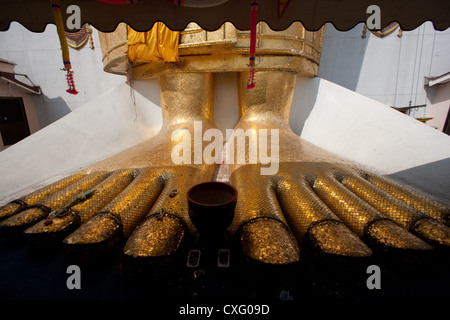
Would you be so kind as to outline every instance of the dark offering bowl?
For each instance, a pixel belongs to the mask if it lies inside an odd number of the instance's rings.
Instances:
[[[189,210],[189,215],[192,222],[201,235],[216,236],[221,237],[232,221],[234,216],[234,212],[237,199],[237,190],[232,186],[226,183],[220,182],[206,182],[195,185],[187,191],[187,195]]]

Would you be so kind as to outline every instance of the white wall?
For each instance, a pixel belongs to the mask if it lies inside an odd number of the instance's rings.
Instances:
[[[352,30],[345,32],[338,31],[331,24],[327,25],[320,64],[319,77],[329,80],[349,89],[383,103],[398,107],[407,107],[411,100],[411,105],[427,104],[427,94],[424,87],[424,78],[438,76],[450,71],[450,60],[447,55],[450,50],[450,29],[443,31],[435,31],[431,22],[425,22],[421,27],[411,31],[403,31],[402,37],[398,37],[398,29],[384,38],[380,38],[367,31],[365,39],[361,38],[363,27],[362,23],[356,26]],[[412,110],[411,116],[416,118],[428,116],[425,108]]]
[[[60,70],[63,66],[61,49],[55,25],[49,24],[43,33],[32,33],[18,23],[13,22],[8,30],[0,33],[0,57],[16,63],[15,71],[27,75],[34,84],[41,87],[43,94],[35,99],[40,126],[44,127],[73,111],[93,98],[115,86],[126,81],[125,77],[107,73],[103,71],[101,49],[97,31],[93,28],[94,49],[90,49],[89,42],[80,50],[69,48],[71,61],[74,73],[75,85],[80,94],[72,95],[66,92],[67,86],[64,71]]]

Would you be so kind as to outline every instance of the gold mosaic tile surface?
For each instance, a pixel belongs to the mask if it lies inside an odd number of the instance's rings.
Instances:
[[[332,255],[359,257],[371,256],[374,245],[399,249],[428,250],[437,245],[446,246],[450,245],[450,209],[422,195],[385,178],[364,170],[298,137],[289,127],[289,118],[297,74],[291,72],[268,71],[256,73],[256,89],[246,90],[247,73],[241,73],[239,83],[241,118],[235,128],[257,132],[276,130],[279,144],[273,144],[275,136],[269,137],[267,151],[257,147],[257,153],[266,152],[266,156],[279,154],[271,163],[253,162],[249,156],[250,138],[242,145],[234,144],[233,149],[236,161],[240,151],[245,151],[243,162],[229,161],[223,165],[230,172],[229,181],[239,190],[234,219],[230,226],[231,235],[239,238],[245,257],[270,264],[290,264],[300,260],[302,243],[311,243],[315,250]],[[214,179],[216,164],[194,163],[195,150],[203,150],[208,142],[196,140],[194,121],[202,121],[201,134],[214,126],[212,119],[213,75],[200,73],[166,75],[159,79],[164,125],[160,133],[148,141],[95,164],[77,174],[50,185],[0,209],[0,228],[33,224],[26,233],[49,233],[67,229],[74,225],[81,225],[64,239],[65,244],[89,244],[102,243],[119,236],[126,240],[124,253],[135,258],[168,256],[176,252],[187,233],[196,233],[195,228],[189,218],[186,194],[190,186]],[[170,153],[180,141],[175,133],[181,131],[190,133],[192,163],[175,165]],[[51,211],[69,206],[80,194],[94,192],[63,214],[52,216]],[[269,175],[261,175],[261,169],[276,164],[277,171]],[[24,202],[28,206],[19,212],[15,212]]]

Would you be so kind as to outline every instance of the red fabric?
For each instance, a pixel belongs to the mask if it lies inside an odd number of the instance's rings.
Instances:
[[[251,21],[250,40],[250,56],[255,56],[256,38],[257,16],[257,2],[256,0],[252,0],[251,15]]]

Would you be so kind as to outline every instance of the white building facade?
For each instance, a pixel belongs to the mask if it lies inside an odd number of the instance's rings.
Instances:
[[[428,79],[439,78],[450,72],[450,30],[436,31],[431,22],[426,22],[416,29],[411,31],[403,31],[398,27],[393,29],[390,34],[380,37],[365,29],[362,23],[345,32],[340,31],[328,24],[324,39],[319,76],[368,97],[398,109],[414,118],[424,121],[429,125],[441,131],[445,131],[445,124],[447,120],[450,105],[449,92],[450,87],[443,81],[430,87]]]

